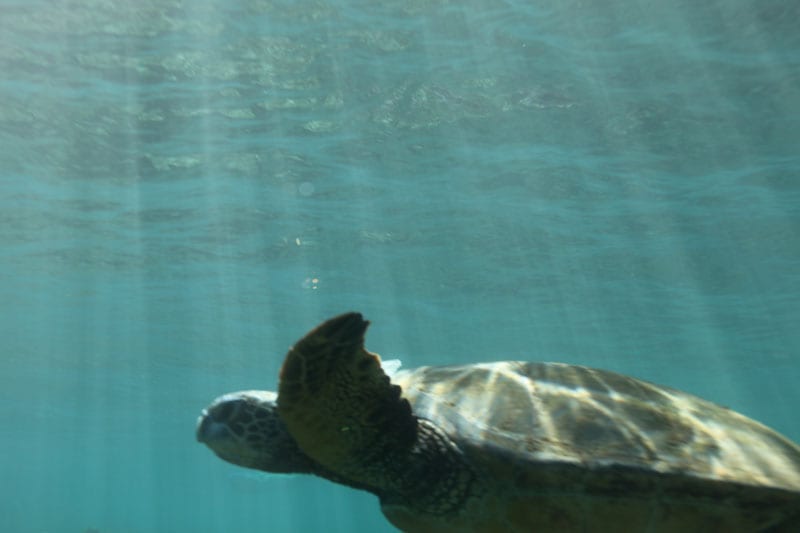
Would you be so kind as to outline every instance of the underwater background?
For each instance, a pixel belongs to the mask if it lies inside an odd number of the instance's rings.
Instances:
[[[790,1],[494,0],[191,1],[187,0],[0,0],[0,530],[6,532],[391,532],[374,497],[309,477],[268,475],[230,466],[194,440],[195,421],[201,409],[222,392],[274,388],[286,348],[321,320],[355,309],[372,321],[367,347],[408,367],[509,359],[561,361],[611,369],[688,391],[736,409],[800,442],[800,3]]]

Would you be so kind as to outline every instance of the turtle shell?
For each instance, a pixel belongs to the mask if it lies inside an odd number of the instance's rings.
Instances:
[[[481,516],[488,516],[484,530],[530,531],[593,532],[609,531],[714,532],[800,531],[800,448],[776,432],[736,412],[682,392],[607,371],[556,363],[501,362],[460,366],[424,367],[396,373],[391,380],[401,386],[416,415],[434,422],[458,445],[480,477],[483,496],[475,499],[465,511],[472,531],[481,531]]]

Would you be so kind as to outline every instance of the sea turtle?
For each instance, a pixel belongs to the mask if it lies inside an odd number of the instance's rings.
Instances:
[[[564,532],[601,533],[647,532],[706,533],[800,532],[800,447],[765,426],[725,408],[684,393],[611,372],[559,363],[499,362],[458,366],[423,367],[386,376],[378,356],[363,349],[367,323],[359,313],[347,313],[324,322],[291,347],[281,370],[278,392],[246,391],[222,395],[198,419],[197,438],[227,462],[264,471],[309,473],[376,494],[387,519],[402,531],[439,533]]]

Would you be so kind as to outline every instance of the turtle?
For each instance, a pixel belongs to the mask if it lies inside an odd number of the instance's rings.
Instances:
[[[364,339],[369,322],[359,313],[349,312],[325,321],[291,347],[281,368],[277,391],[242,391],[223,395],[201,412],[195,436],[221,458],[239,466],[270,472],[311,474],[377,495],[383,514],[397,528],[410,533],[653,532],[787,533],[800,531],[800,447],[782,435],[741,414],[689,394],[613,372],[563,363],[509,361],[447,366],[428,366],[387,374],[378,355],[365,350]]]

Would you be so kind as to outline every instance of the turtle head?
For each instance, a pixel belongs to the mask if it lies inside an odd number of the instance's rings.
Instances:
[[[203,410],[197,422],[196,436],[198,441],[205,444],[221,459],[240,466],[269,472],[284,473],[308,473],[314,470],[313,463],[299,448],[277,413],[276,393],[269,391],[242,391],[226,394],[216,399],[210,406]]]

